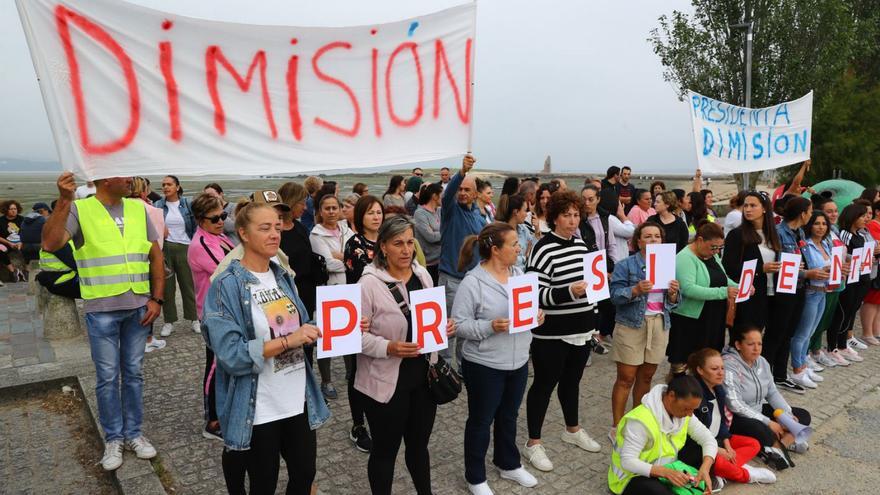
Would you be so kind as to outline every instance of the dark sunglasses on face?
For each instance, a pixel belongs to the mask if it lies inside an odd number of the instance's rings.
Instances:
[[[711,251],[714,252],[718,252],[722,251],[724,246],[722,245],[717,245],[713,246],[710,246]]]
[[[228,218],[228,212],[224,212],[219,215],[214,216],[210,217],[205,217],[205,221],[206,220],[212,223],[218,223],[224,221]]]

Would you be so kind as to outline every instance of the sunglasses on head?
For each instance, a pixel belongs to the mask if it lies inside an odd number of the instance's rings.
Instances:
[[[212,223],[218,223],[224,221],[228,218],[228,213],[226,212],[221,213],[221,214],[210,217],[205,217],[205,221],[206,220]]]

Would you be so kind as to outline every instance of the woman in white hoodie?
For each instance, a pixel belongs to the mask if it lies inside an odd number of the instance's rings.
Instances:
[[[616,495],[668,495],[672,493],[672,489],[657,478],[663,478],[675,486],[697,486],[704,481],[706,493],[710,493],[712,488],[709,472],[717,453],[717,442],[711,433],[700,421],[693,418],[693,412],[702,403],[702,388],[694,377],[685,375],[673,378],[668,385],[656,385],[642,400],[642,404],[625,415],[618,424],[608,476],[609,489]],[[702,458],[697,475],[693,477],[666,465],[679,460],[678,455],[688,437],[701,446]]]
[[[530,331],[510,333],[511,320],[508,311],[507,285],[511,277],[522,275],[522,269],[516,265],[521,249],[517,232],[509,223],[495,222],[484,227],[478,236],[472,235],[465,238],[460,252],[459,271],[470,265],[476,244],[482,262],[467,273],[457,291],[451,314],[458,326],[457,337],[464,340],[462,368],[467,385],[468,401],[468,416],[465,427],[464,441],[465,477],[471,493],[475,495],[493,495],[486,478],[485,459],[489,446],[490,430],[494,423],[494,451],[493,462],[498,469],[501,478],[512,480],[527,488],[537,485],[537,479],[522,467],[520,453],[516,445],[517,419],[528,377],[529,348],[532,338]],[[538,311],[537,324],[543,323],[543,312]]]
[[[341,203],[335,195],[328,193],[317,198],[315,214],[316,224],[310,234],[310,241],[313,252],[324,257],[329,275],[328,285],[340,285],[346,283],[345,265],[343,259],[343,255],[345,244],[355,233],[345,223],[340,221],[341,213]],[[330,370],[330,358],[318,359],[322,382],[321,387],[323,395],[330,400],[336,399],[338,395],[332,383],[332,376]]]

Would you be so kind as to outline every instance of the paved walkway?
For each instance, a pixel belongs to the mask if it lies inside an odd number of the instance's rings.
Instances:
[[[203,339],[189,330],[187,322],[179,322],[165,349],[146,355],[145,432],[156,446],[175,494],[214,494],[226,492],[220,464],[221,443],[203,438],[201,383],[204,359]],[[860,469],[858,487],[880,485],[876,454],[871,458],[857,449],[860,436],[856,428],[869,428],[877,438],[876,410],[870,403],[860,408],[846,408],[880,393],[880,349],[865,351],[866,361],[846,369],[832,369],[823,373],[826,379],[819,389],[802,396],[787,394],[790,403],[810,409],[814,416],[818,442],[796,469],[780,474],[780,484],[772,489],[772,493],[862,493],[861,488],[847,491],[845,476],[826,476],[825,471],[851,473],[850,467],[872,462],[873,469]],[[586,453],[558,440],[564,425],[558,403],[553,399],[544,427],[546,448],[557,469],[549,473],[534,472],[541,483],[532,491],[502,480],[489,468],[489,481],[496,493],[531,494],[607,493],[605,486],[610,448],[606,435],[610,422],[610,391],[614,376],[613,363],[605,356],[595,356],[593,366],[586,370],[581,392],[581,416],[585,429],[604,446],[600,454]],[[84,337],[48,343],[41,338],[40,322],[34,318],[31,299],[18,295],[23,285],[7,285],[0,293],[0,383],[7,385],[78,374],[88,395],[93,395],[94,375]],[[333,371],[340,398],[331,402],[332,419],[318,431],[318,484],[323,494],[369,494],[366,472],[367,455],[355,450],[348,439],[350,421],[346,398],[342,360],[334,358]],[[467,413],[464,393],[457,401],[439,408],[431,443],[433,485],[436,494],[467,494],[463,476],[462,445],[463,426]],[[393,493],[406,494],[414,492],[400,453]],[[525,406],[520,411],[518,444],[526,440]],[[127,457],[125,467],[142,474],[145,463]],[[759,493],[755,487],[734,487],[724,493]],[[825,456],[832,456],[834,465],[822,464]],[[818,490],[804,488],[803,480]],[[284,486],[284,473],[278,486]],[[662,367],[657,377],[667,372]],[[770,493],[765,486],[761,493]]]

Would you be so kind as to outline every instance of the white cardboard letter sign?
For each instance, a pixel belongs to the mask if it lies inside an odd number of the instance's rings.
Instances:
[[[587,285],[586,291],[587,299],[590,304],[594,304],[600,301],[610,298],[609,283],[607,272],[607,254],[605,249],[599,251],[587,253],[584,258],[584,279]]]
[[[781,253],[780,266],[777,276],[777,281],[776,292],[792,294],[796,293],[797,282],[799,275],[799,269],[801,258],[800,254],[785,253]]]
[[[750,292],[753,286],[756,273],[757,259],[753,259],[745,262],[740,276],[737,296],[734,303],[746,302],[750,297]]]
[[[860,269],[863,255],[864,251],[863,248],[855,248],[851,254],[850,265],[850,271],[849,276],[847,280],[848,283],[854,283],[858,282],[860,275]]]
[[[361,288],[357,283],[347,285],[323,286],[317,287],[316,296],[316,322],[323,335],[318,340],[318,358],[325,358],[360,353],[362,349],[362,333],[360,328],[361,312]]]
[[[842,268],[845,262],[846,250],[846,246],[836,246],[832,248],[832,254],[830,276],[828,283],[829,287],[837,287],[841,285],[843,281],[843,272]]]
[[[414,291],[409,293],[411,309],[412,333],[415,343],[419,344],[421,354],[437,351],[448,348],[448,339],[446,331],[447,322],[445,288],[442,286]]]
[[[667,243],[663,244],[648,244],[646,247],[646,279],[653,282],[653,289],[668,289],[670,281],[675,279],[676,267],[676,244],[672,243]]]
[[[510,278],[507,285],[508,306],[510,323],[509,334],[518,333],[530,330],[538,326],[537,318],[539,306],[538,289],[538,279],[536,274],[526,274]]]

